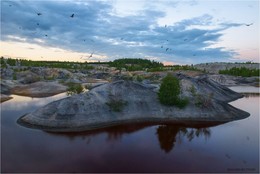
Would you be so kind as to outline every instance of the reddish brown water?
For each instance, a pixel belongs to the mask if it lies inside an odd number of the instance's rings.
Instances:
[[[249,112],[251,116],[245,119],[207,128],[191,128],[174,125],[149,125],[147,124],[122,126],[95,131],[82,133],[58,134],[45,132],[38,130],[25,128],[18,125],[16,121],[19,117],[40,107],[53,100],[66,96],[62,94],[54,97],[35,99],[16,96],[11,100],[1,104],[1,171],[4,172],[106,172],[239,172],[243,173],[248,172],[259,172],[259,96],[255,95],[240,99],[231,103],[234,106]]]

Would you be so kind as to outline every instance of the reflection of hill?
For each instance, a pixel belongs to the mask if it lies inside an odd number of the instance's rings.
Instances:
[[[147,123],[143,123],[141,124],[135,124],[131,125],[131,124],[115,126],[93,130],[82,132],[61,133],[47,132],[48,133],[55,136],[65,136],[71,139],[72,140],[77,137],[81,137],[83,139],[93,137],[97,135],[102,133],[106,133],[107,135],[108,141],[117,140],[121,139],[122,135],[132,133],[142,129],[146,127],[152,126],[154,124]]]
[[[207,125],[198,125],[197,123],[196,127],[192,126],[186,126],[178,124],[169,124],[165,125],[159,125],[156,130],[157,135],[161,149],[165,151],[167,153],[171,151],[174,147],[177,141],[180,144],[183,138],[187,138],[189,140],[187,141],[192,141],[195,137],[199,137],[204,136],[206,140],[210,137],[211,133],[209,126],[214,126],[213,124]],[[132,125],[130,124],[118,126],[115,126],[107,128],[96,130],[84,132],[66,133],[53,133],[47,132],[50,134],[56,136],[65,136],[69,138],[70,140],[74,140],[74,138],[80,137],[85,140],[86,138],[87,143],[89,143],[91,139],[91,137],[93,137],[100,134],[105,133],[107,134],[107,140],[110,141],[120,140],[123,135],[126,134],[130,134],[138,131],[143,129],[147,127],[154,126],[154,124],[147,123],[144,123],[140,124],[136,124]]]

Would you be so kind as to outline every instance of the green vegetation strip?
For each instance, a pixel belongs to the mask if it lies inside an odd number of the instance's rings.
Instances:
[[[226,74],[236,76],[248,77],[255,76],[259,76],[259,69],[250,69],[243,67],[239,68],[233,67],[234,68],[224,70],[220,70],[219,73],[220,74]]]

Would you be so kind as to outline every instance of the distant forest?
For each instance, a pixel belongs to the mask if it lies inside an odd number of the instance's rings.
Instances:
[[[93,69],[94,67],[86,63],[76,62],[71,62],[63,61],[65,62],[57,61],[36,61],[21,59],[17,59],[5,58],[1,57],[1,68],[3,68],[7,67],[7,63],[10,66],[22,66],[39,67],[57,68],[72,69],[87,69],[85,70]]]
[[[135,58],[122,58],[124,59],[119,59],[112,61],[114,62],[109,62],[109,66],[111,67],[115,67],[120,70],[124,69],[123,68],[128,71],[138,71],[150,69],[151,70],[163,70],[164,65],[162,63],[154,61],[154,60],[152,61],[147,59]]]
[[[58,61],[37,61],[21,59],[17,59],[7,58],[1,57],[1,68],[5,68],[8,66],[6,65],[12,66],[16,66],[37,67],[60,68],[69,69],[82,69],[89,70],[94,69],[94,65],[107,65],[111,67],[115,67],[117,70],[136,71],[140,71],[155,72],[171,70],[173,71],[176,70],[191,70],[200,71],[191,65],[180,65],[164,66],[163,63],[152,60],[152,61],[147,59],[137,58],[127,58],[117,59],[113,61],[105,62],[80,62]]]
[[[16,66],[37,67],[60,68],[68,69],[81,70],[89,70],[94,69],[94,65],[97,64],[109,66],[114,67],[119,70],[134,71],[144,71],[151,72],[173,70],[171,71],[182,70],[186,70],[201,71],[196,68],[192,65],[180,65],[164,66],[163,63],[152,60],[137,58],[127,58],[117,59],[113,61],[107,62],[80,62],[58,61],[36,61],[21,59],[16,59],[0,57],[1,64],[1,68],[5,68],[8,66]],[[244,67],[238,68],[235,67],[233,68],[219,71],[219,74],[226,74],[236,76],[248,77],[255,76],[259,76],[259,69],[249,69]],[[246,62],[245,64],[253,63],[251,62]]]
[[[250,69],[243,67],[239,68],[233,67],[233,68],[225,70],[221,70],[220,69],[219,74],[226,74],[236,76],[248,77],[255,76],[259,76],[259,69]]]

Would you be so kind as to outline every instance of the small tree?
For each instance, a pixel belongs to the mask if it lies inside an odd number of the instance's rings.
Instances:
[[[181,89],[179,81],[177,78],[169,74],[162,80],[162,82],[159,91],[158,96],[161,103],[165,105],[171,106],[175,105],[181,108],[185,107],[187,105],[188,101],[187,99],[182,100],[179,96]]]

